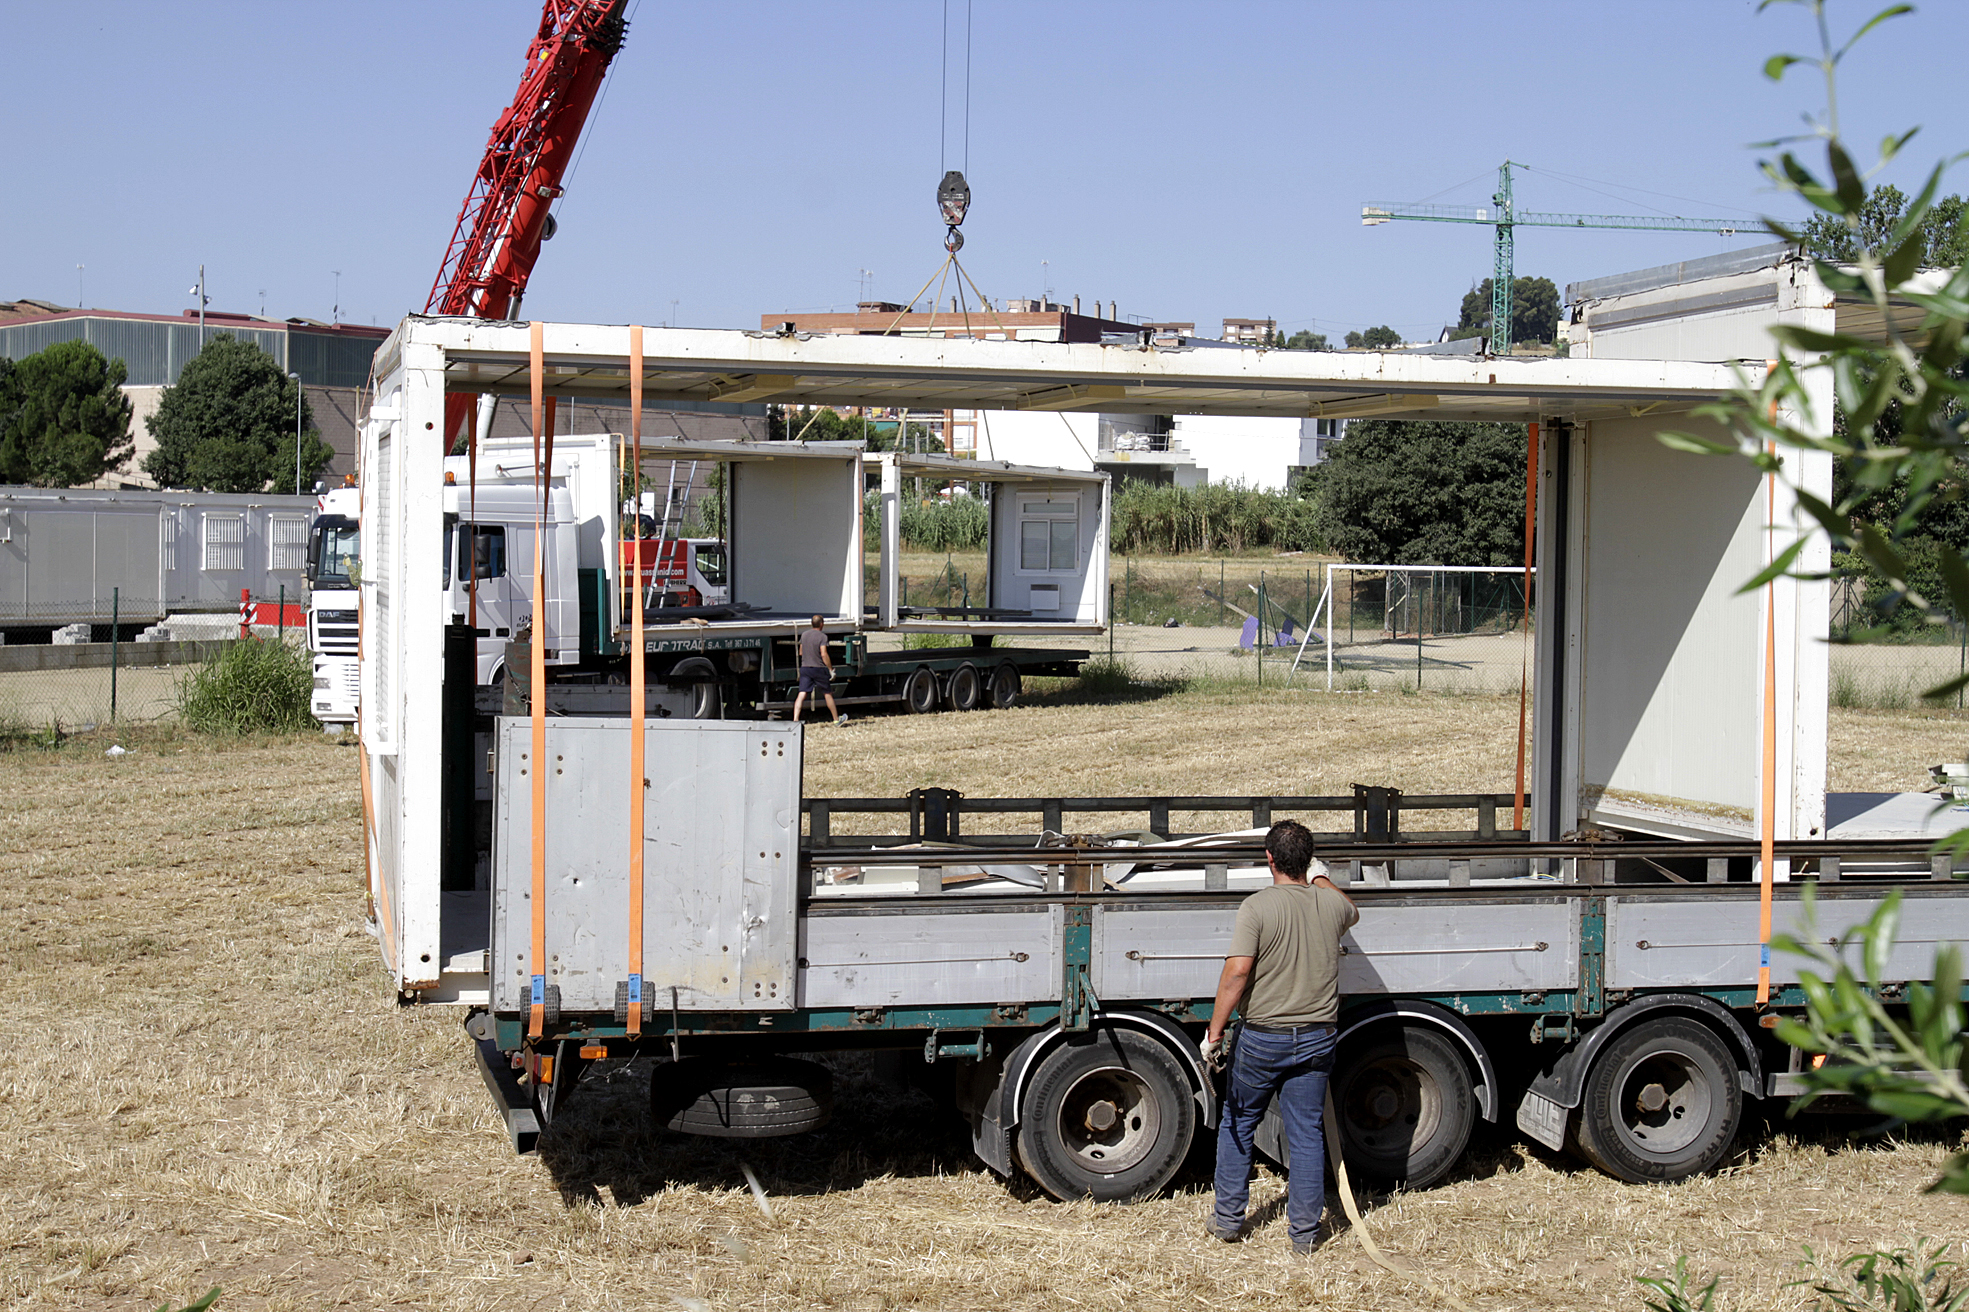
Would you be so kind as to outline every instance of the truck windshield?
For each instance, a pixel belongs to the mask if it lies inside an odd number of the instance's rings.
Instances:
[[[725,546],[721,543],[697,545],[695,555],[697,570],[707,583],[715,587],[725,587]]]
[[[339,515],[323,515],[317,519],[310,532],[307,556],[306,577],[311,586],[318,588],[350,588],[359,552],[359,528],[355,521]]]

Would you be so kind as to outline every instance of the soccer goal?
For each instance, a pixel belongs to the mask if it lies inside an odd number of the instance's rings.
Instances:
[[[1326,566],[1317,624],[1308,628],[1293,662],[1292,675],[1323,660],[1328,688],[1400,687],[1501,691],[1516,687],[1523,673],[1530,620],[1527,572],[1524,568],[1334,563]]]

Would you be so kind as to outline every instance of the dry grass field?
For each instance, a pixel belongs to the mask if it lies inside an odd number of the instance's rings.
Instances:
[[[8,1308],[153,1308],[223,1286],[219,1309],[1012,1308],[1407,1309],[1436,1301],[1372,1266],[1347,1234],[1309,1261],[1289,1258],[1275,1178],[1256,1185],[1257,1235],[1235,1249],[1202,1238],[1209,1189],[1202,1155],[1166,1197],[1142,1206],[1061,1205],[990,1175],[969,1155],[967,1135],[917,1094],[893,1094],[850,1065],[834,1124],[816,1136],[743,1145],[655,1136],[646,1126],[640,1072],[604,1069],[529,1159],[508,1153],[453,1011],[400,1009],[382,979],[363,914],[353,750],[313,738],[223,744],[156,729],[112,761],[105,739],[1,754],[0,1003],[16,1037],[0,1086],[0,1296]],[[1441,1188],[1374,1200],[1369,1221],[1382,1245],[1476,1308],[1640,1308],[1632,1276],[1663,1271],[1681,1253],[1726,1282],[1721,1308],[1804,1308],[1798,1257],[1969,1233],[1969,1201],[1921,1195],[1947,1148],[1939,1135],[1857,1143],[1818,1130],[1751,1138],[1721,1173],[1669,1187],[1632,1188],[1492,1133]],[[1178,696],[1120,706],[1039,705],[994,715],[874,718],[809,734],[808,792],[868,796],[936,782],[977,792],[1340,791],[1357,778],[1420,791],[1508,787],[1516,701],[1469,696]],[[1835,713],[1834,787],[1920,787],[1926,763],[1957,758],[1967,724],[1958,716]],[[770,1219],[753,1203],[740,1164],[753,1168],[772,1199]]]

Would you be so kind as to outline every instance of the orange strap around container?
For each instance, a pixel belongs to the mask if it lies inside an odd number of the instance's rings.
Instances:
[[[630,699],[629,860],[629,926],[627,972],[627,1034],[633,1038],[641,1034],[643,974],[645,793],[645,726],[646,668],[640,531],[627,535],[631,541],[631,638],[629,672]],[[629,373],[632,451],[630,476],[631,502],[630,525],[635,525],[640,512],[640,448],[644,355],[642,326],[632,326],[629,331]]]
[[[1762,728],[1760,859],[1760,964],[1757,979],[1756,1001],[1760,1004],[1769,1002],[1774,880],[1774,847],[1777,782],[1777,688],[1775,648],[1776,579],[1772,579],[1765,587],[1765,626]],[[1771,536],[1775,531],[1775,474],[1767,471],[1767,556],[1772,549]],[[1770,420],[1775,423],[1776,403],[1770,405]],[[1775,455],[1775,445],[1767,442],[1767,452]]]
[[[1517,749],[1514,830],[1523,830],[1526,796],[1525,779],[1527,759],[1527,714],[1531,628],[1531,607],[1537,484],[1540,459],[1540,438],[1539,423],[1528,424],[1524,533],[1525,550],[1523,588],[1525,643],[1521,658],[1521,691]]]
[[[546,786],[545,663],[544,658],[546,607],[544,559],[545,553],[545,508],[549,485],[548,471],[542,460],[544,366],[543,323],[536,321],[530,324],[530,377],[535,456],[536,516],[533,545],[532,626],[529,647],[529,698],[531,729],[531,947],[529,1037],[540,1038],[545,1030],[545,927],[546,859],[545,830]]]

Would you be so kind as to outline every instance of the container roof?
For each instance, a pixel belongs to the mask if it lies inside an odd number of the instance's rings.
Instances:
[[[643,374],[645,402],[768,402],[787,405],[874,406],[933,409],[1508,421],[1604,418],[1688,410],[1746,381],[1734,366],[1674,361],[1451,357],[1390,352],[1194,349],[1160,346],[858,336],[804,336],[733,330],[645,328]],[[399,366],[438,367],[426,348],[441,351],[446,391],[529,395],[529,326],[523,323],[412,316],[402,322],[377,354],[376,377],[385,379]],[[543,326],[544,387],[556,395],[625,398],[629,388],[627,326],[550,323]],[[1753,383],[1762,367],[1744,367]]]

